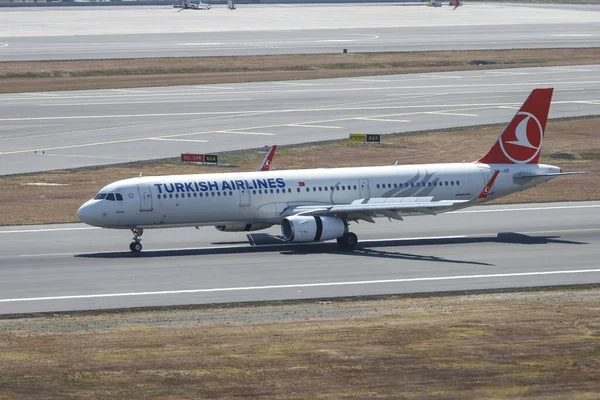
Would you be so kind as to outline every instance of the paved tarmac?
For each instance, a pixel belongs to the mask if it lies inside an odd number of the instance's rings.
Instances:
[[[117,163],[179,156],[183,152],[207,153],[258,147],[273,144],[282,145],[345,138],[351,133],[393,133],[508,122],[534,87],[556,87],[549,118],[600,114],[600,65],[396,75],[336,79],[127,89],[13,94],[0,95],[0,175]]]
[[[450,7],[434,8],[393,4],[363,4],[281,5],[241,5],[234,12],[217,5],[207,11],[179,11],[168,7],[118,7],[84,8],[71,7],[32,9],[3,9],[0,15],[0,61],[122,58],[323,53],[336,53],[345,48],[350,52],[504,49],[521,48],[568,48],[597,46],[600,38],[600,6],[491,4],[468,4],[455,10]]]
[[[349,253],[339,252],[334,242],[294,246],[280,243],[278,228],[252,233],[252,247],[246,234],[218,232],[211,228],[190,228],[147,230],[144,234],[144,252],[137,254],[129,252],[130,232],[99,229],[79,224],[0,227],[0,314],[34,312],[292,299],[323,298],[347,296],[600,283],[600,202],[578,202],[474,207],[469,209],[442,215],[407,218],[403,223],[379,219],[376,224],[361,223],[352,227],[362,241],[359,249]]]

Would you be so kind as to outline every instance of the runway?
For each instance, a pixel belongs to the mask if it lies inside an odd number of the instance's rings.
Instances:
[[[276,5],[241,5],[233,12],[218,4],[210,10],[178,12],[170,7],[120,7],[82,8],[72,7],[33,9],[4,9],[0,16],[0,61],[127,58],[326,53],[339,53],[345,48],[350,52],[507,49],[520,48],[568,48],[596,46],[600,37],[600,6],[499,4],[468,4],[456,10],[449,7],[436,8],[395,4],[330,4],[316,5],[280,4]]]
[[[339,252],[335,243],[304,245],[282,245],[276,228],[252,234],[251,241],[244,233],[219,233],[211,228],[193,229],[147,230],[144,235],[144,252],[135,254],[128,251],[130,232],[98,229],[79,224],[8,227],[0,227],[0,314],[74,310],[272,300],[324,298],[350,296],[595,283],[600,283],[600,202],[580,202],[493,206],[479,207],[442,215],[408,218],[402,223],[379,220],[377,224],[351,225],[362,241],[360,248],[350,253]]]
[[[534,87],[555,87],[550,118],[600,114],[600,65],[579,66],[377,76],[339,79],[166,87],[128,89],[12,94],[0,95],[0,175],[117,163],[179,156],[183,152],[207,153],[250,148],[260,148],[268,144],[282,145],[345,138],[351,133],[394,133],[508,122]]]

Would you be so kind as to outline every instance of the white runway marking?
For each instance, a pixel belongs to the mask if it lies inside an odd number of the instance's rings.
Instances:
[[[182,107],[190,103],[211,102],[209,103],[222,102],[245,101],[251,101],[252,98],[221,98],[217,99],[190,99],[147,101],[125,101],[103,102],[93,102],[63,103],[41,104],[36,104],[36,106],[41,107],[75,106],[94,106],[101,105],[142,104],[160,104],[177,103],[182,104]]]
[[[509,76],[524,75],[530,75],[533,73],[529,72],[524,72],[504,71],[487,71],[484,73],[492,75],[505,75]]]
[[[251,291],[324,287],[339,286],[349,286],[383,284],[435,281],[456,280],[468,280],[498,278],[505,278],[531,276],[556,275],[586,274],[591,273],[599,273],[600,269],[588,269],[583,270],[542,271],[498,274],[467,275],[452,276],[409,278],[363,281],[329,282],[320,282],[301,284],[289,284],[258,286],[219,288],[193,289],[171,290],[162,291],[144,292],[110,293],[102,294],[89,294],[24,298],[0,299],[0,303],[28,302],[37,301],[65,300],[99,298],[129,297],[136,296],[150,296],[205,293]]]
[[[46,228],[38,229],[16,230],[8,230],[0,231],[0,234],[29,233],[48,232],[64,231],[83,230],[99,229],[103,228],[87,226],[85,227],[80,227],[58,228]]]
[[[443,111],[445,112],[439,111],[441,112],[423,112],[423,114],[445,115],[456,116],[463,116],[476,117],[479,115],[475,114],[460,113],[448,112]]]
[[[312,83],[294,82],[296,81],[290,82],[282,81],[278,81],[276,82],[270,82],[271,84],[276,85],[282,85],[301,86],[314,86],[316,85]]]
[[[149,91],[147,90],[143,90],[125,89],[111,89],[111,91],[115,92],[119,92],[136,93],[149,93]]]
[[[223,45],[223,43],[215,42],[205,42],[203,43],[199,42],[197,43],[179,43],[176,45],[183,46],[208,46],[219,45]]]
[[[6,152],[0,152],[0,155],[18,154],[23,153],[28,153],[36,151],[44,151],[59,150],[77,148],[95,146],[123,143],[133,142],[146,140],[153,139],[150,137],[148,138],[139,138],[119,140],[100,142],[72,145],[63,146],[46,148],[21,150]]]
[[[595,36],[592,34],[554,34],[553,37],[590,37]]]
[[[388,122],[403,122],[408,123],[406,122],[411,122],[410,120],[402,119],[390,119],[378,118],[372,117],[374,118],[364,117],[361,117],[357,118],[354,119],[358,120],[373,121]]]
[[[339,42],[353,42],[356,40],[344,39],[330,39],[326,40],[316,40],[315,43],[322,43]]]
[[[77,158],[100,159],[107,159],[116,160],[131,161],[135,161],[139,159],[134,158],[117,157],[105,156],[86,155],[66,154],[55,154],[47,153],[42,155],[44,157],[66,157]]]
[[[318,125],[302,124],[287,124],[287,126],[294,127],[302,127],[315,128],[334,129],[340,129],[343,127],[335,126]]]
[[[378,79],[372,78],[374,79],[360,78],[348,78],[349,81],[363,82],[370,83],[377,83],[394,82],[396,82],[392,80]]]
[[[166,138],[153,138],[149,140],[160,141],[164,141],[183,142],[189,142],[204,143],[208,143],[209,141],[210,140],[206,140],[198,139],[197,140],[191,139],[186,139]]]
[[[227,133],[231,134],[250,135],[257,135],[270,136],[274,136],[276,135],[272,133],[260,132],[240,131],[229,130],[225,130],[227,131],[216,131],[216,133]]]
[[[596,101],[598,100],[594,101],[577,101],[575,102],[581,104],[596,105],[600,105],[600,101]]]

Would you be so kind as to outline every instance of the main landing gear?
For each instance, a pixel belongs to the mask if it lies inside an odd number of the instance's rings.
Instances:
[[[141,242],[142,238],[143,230],[142,228],[135,228],[131,230],[134,235],[133,240],[133,242],[131,242],[129,247],[132,252],[139,252],[142,250],[142,246]]]
[[[351,250],[355,249],[358,243],[358,239],[357,235],[351,232],[346,232],[344,235],[338,238],[337,239],[338,246],[343,250]]]

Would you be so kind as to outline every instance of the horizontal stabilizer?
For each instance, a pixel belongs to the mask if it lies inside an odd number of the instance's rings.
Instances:
[[[524,179],[528,178],[547,177],[555,177],[569,175],[575,175],[586,174],[590,173],[586,171],[582,171],[580,172],[568,172],[554,173],[532,174],[528,174],[518,175],[514,176],[514,179]]]

